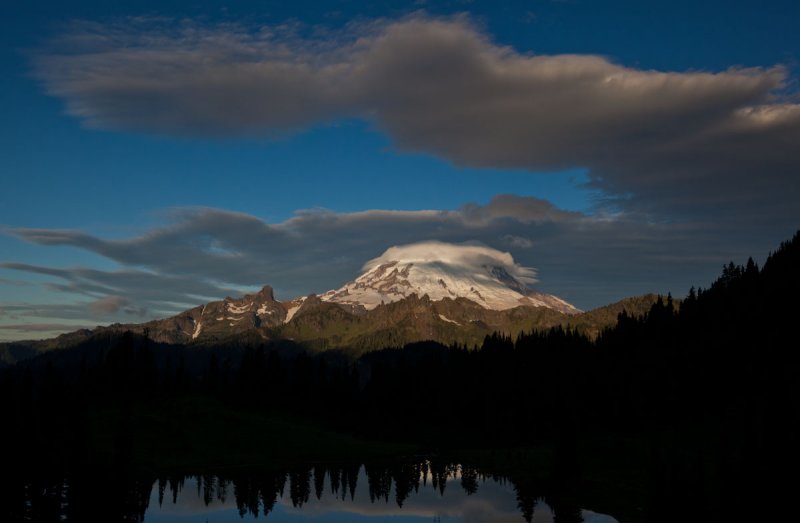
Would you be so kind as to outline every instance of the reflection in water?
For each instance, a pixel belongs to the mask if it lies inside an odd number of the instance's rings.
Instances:
[[[78,478],[13,482],[3,486],[0,513],[2,521],[84,521],[102,514],[107,521],[161,522],[178,521],[225,522],[263,520],[274,522],[313,521],[328,523],[350,521],[391,522],[396,523],[427,521],[485,523],[523,522],[553,523],[614,523],[614,518],[579,509],[564,492],[541,489],[536,482],[491,475],[467,466],[426,461],[409,463],[372,464],[329,467],[319,465],[289,469],[220,475],[179,475],[133,479],[129,475],[83,476]]]
[[[441,476],[422,464],[407,467],[410,474],[395,476],[387,474],[388,469],[367,466],[345,470],[325,470],[318,467],[277,477],[277,482],[267,481],[267,490],[261,490],[257,484],[226,479],[214,476],[190,477],[183,479],[175,492],[174,502],[163,495],[163,482],[153,489],[145,519],[147,523],[187,520],[200,516],[207,522],[230,522],[267,517],[267,521],[287,522],[302,521],[336,522],[347,521],[391,522],[396,523],[430,521],[484,523],[522,522],[518,492],[510,482],[502,478],[490,478],[477,474],[474,470],[458,466],[448,467]],[[584,510],[577,511],[577,519],[557,516],[544,499],[538,499],[534,511],[527,520],[539,523],[569,521],[582,521],[588,523],[616,523],[614,518]]]

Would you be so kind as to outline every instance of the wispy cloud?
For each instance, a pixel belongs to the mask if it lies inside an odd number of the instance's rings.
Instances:
[[[84,327],[71,324],[55,324],[49,323],[45,324],[35,323],[26,323],[22,324],[0,324],[0,330],[15,331],[27,333],[45,333],[71,331],[77,330]]]
[[[143,318],[147,312],[145,308],[133,306],[129,298],[120,296],[109,295],[89,303],[88,310],[93,314],[97,316],[113,315],[122,312],[132,315],[137,315]]]
[[[510,253],[521,265],[538,269],[541,289],[561,295],[584,309],[634,294],[653,291],[682,293],[691,285],[707,283],[723,262],[756,253],[766,253],[782,236],[780,230],[753,243],[752,230],[735,226],[652,221],[639,214],[593,215],[559,210],[547,202],[535,198],[504,195],[495,198],[485,205],[469,204],[455,210],[405,211],[372,210],[352,213],[337,213],[323,210],[303,211],[283,222],[267,223],[255,216],[217,209],[195,208],[173,210],[170,221],[131,238],[105,239],[77,231],[29,229],[10,229],[17,238],[40,245],[78,247],[115,261],[124,268],[113,272],[87,268],[61,268],[5,262],[3,268],[52,276],[51,289],[84,295],[96,303],[94,312],[118,307],[120,311],[149,310],[149,314],[185,307],[271,283],[281,298],[288,299],[298,295],[334,289],[358,274],[363,264],[393,246],[431,240],[459,243],[473,241]]]

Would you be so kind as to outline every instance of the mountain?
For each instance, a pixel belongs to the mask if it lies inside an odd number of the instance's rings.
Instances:
[[[509,254],[482,246],[425,242],[388,249],[382,256],[368,262],[360,276],[336,290],[286,301],[276,301],[272,287],[265,286],[258,292],[238,298],[230,297],[198,306],[171,317],[138,324],[118,324],[65,334],[51,340],[0,344],[0,361],[10,363],[29,358],[43,351],[74,346],[80,343],[129,331],[145,335],[158,343],[207,347],[242,346],[284,342],[314,350],[340,349],[356,354],[389,346],[400,346],[416,341],[431,340],[446,344],[479,345],[486,335],[499,331],[514,336],[521,332],[561,325],[575,328],[591,337],[615,323],[617,314],[623,310],[635,315],[644,313],[657,300],[654,294],[631,299],[593,311],[582,312],[560,298],[532,290],[527,284],[535,282],[533,271],[516,264]]]
[[[0,344],[0,363],[10,364],[33,357],[43,352],[111,339],[128,331],[142,335],[162,344],[213,348],[257,346],[262,344],[299,346],[313,351],[341,349],[353,356],[389,346],[400,346],[417,341],[430,340],[446,344],[457,343],[471,347],[481,344],[485,336],[498,331],[513,336],[523,332],[560,326],[573,328],[594,339],[601,330],[615,325],[618,312],[624,311],[633,316],[643,315],[658,299],[652,294],[631,298],[590,311],[570,315],[545,307],[522,306],[503,310],[487,309],[466,298],[434,300],[412,294],[407,298],[378,306],[370,310],[348,307],[313,295],[288,302],[275,301],[269,286],[259,292],[238,299],[228,298],[191,309],[172,317],[140,324],[118,324],[65,334],[50,340],[24,341]]]
[[[372,310],[380,304],[399,301],[414,295],[427,296],[433,301],[448,299],[466,298],[485,308],[495,310],[505,310],[520,306],[546,307],[567,314],[577,314],[580,310],[558,297],[534,291],[526,284],[533,281],[533,271],[516,265],[510,255],[484,246],[472,245],[456,245],[432,241],[391,248],[381,256],[367,263],[363,274],[336,290],[331,290],[319,297],[323,300]]]

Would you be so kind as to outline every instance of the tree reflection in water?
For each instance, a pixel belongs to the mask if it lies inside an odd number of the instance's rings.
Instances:
[[[39,478],[29,481],[4,480],[1,512],[3,521],[84,521],[101,516],[107,521],[160,522],[202,515],[204,521],[233,521],[260,518],[277,521],[312,518],[316,521],[341,521],[344,513],[351,518],[379,521],[391,516],[393,522],[439,520],[495,523],[527,521],[566,523],[588,522],[609,523],[617,520],[583,510],[572,502],[575,498],[565,488],[554,489],[529,480],[495,475],[471,466],[431,460],[405,462],[350,464],[334,466],[321,464],[283,469],[211,474],[175,474],[156,477],[136,477],[126,474],[88,474],[68,478]]]

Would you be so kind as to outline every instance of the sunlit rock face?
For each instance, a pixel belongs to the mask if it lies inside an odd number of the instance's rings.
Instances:
[[[569,314],[581,312],[573,306],[560,298],[531,290],[528,285],[536,282],[534,270],[517,264],[511,255],[482,245],[456,244],[429,241],[390,248],[380,256],[366,263],[362,275],[340,288],[321,295],[321,300],[350,305],[360,305],[369,310],[373,309],[382,303],[396,302],[415,294],[420,297],[426,295],[432,300],[463,298],[471,300],[488,309],[503,310],[525,305],[545,307]]]

